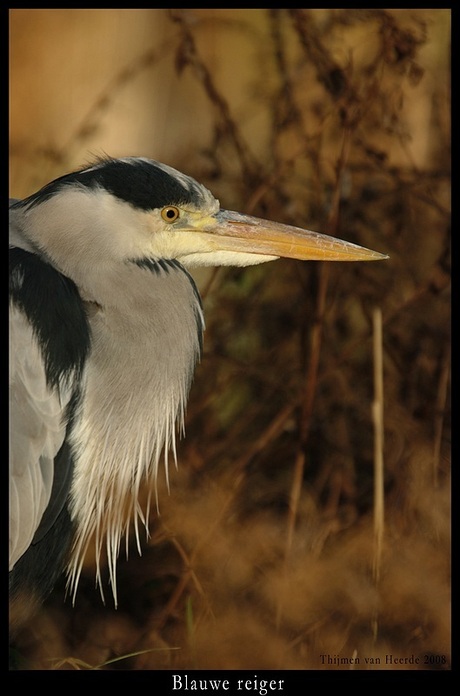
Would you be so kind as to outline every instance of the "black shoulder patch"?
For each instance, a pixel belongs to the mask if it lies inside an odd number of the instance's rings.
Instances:
[[[12,248],[9,253],[10,257],[10,299],[26,316],[31,324],[40,346],[45,364],[45,368],[48,385],[53,388],[66,383],[75,378],[79,379],[90,348],[90,328],[81,298],[75,283],[38,257],[31,253],[19,248]]]

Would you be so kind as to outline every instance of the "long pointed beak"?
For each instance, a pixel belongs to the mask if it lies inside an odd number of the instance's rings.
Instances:
[[[219,249],[229,251],[251,253],[276,257],[282,257],[303,260],[349,261],[369,261],[386,259],[387,255],[330,236],[284,224],[269,221],[231,211],[221,209],[210,220],[210,224],[203,227],[202,231],[217,237]]]

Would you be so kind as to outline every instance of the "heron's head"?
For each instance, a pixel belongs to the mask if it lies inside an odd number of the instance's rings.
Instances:
[[[241,266],[253,265],[282,257],[304,260],[366,261],[386,258],[382,254],[332,237],[222,209],[210,191],[192,178],[158,162],[142,158],[104,159],[91,166],[55,180],[28,198],[16,204],[30,220],[29,229],[30,236],[37,246],[52,259],[53,263],[71,275],[66,267],[70,258],[74,264],[78,259],[88,267],[93,262],[101,271],[104,264],[145,259],[176,259],[186,267],[226,265]],[[34,230],[40,230],[38,237]]]

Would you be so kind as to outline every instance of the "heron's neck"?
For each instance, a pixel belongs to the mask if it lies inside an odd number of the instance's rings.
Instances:
[[[116,598],[115,568],[121,537],[126,533],[133,518],[137,532],[137,518],[143,515],[139,508],[138,497],[141,484],[146,477],[155,482],[163,450],[167,465],[167,451],[172,450],[175,456],[175,427],[182,428],[186,401],[196,362],[199,356],[203,319],[199,296],[189,274],[176,262],[148,262],[127,264],[125,275],[120,274],[114,296],[126,295],[126,302],[112,303],[107,306],[93,305],[89,309],[92,338],[91,353],[85,369],[83,384],[84,398],[76,412],[71,438],[75,461],[75,475],[72,488],[71,513],[77,525],[77,534],[69,580],[75,589],[84,555],[90,539],[95,535],[98,558],[106,546],[112,587]]]

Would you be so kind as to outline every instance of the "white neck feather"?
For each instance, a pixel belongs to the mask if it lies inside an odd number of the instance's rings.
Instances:
[[[99,307],[90,313],[92,347],[83,378],[84,399],[77,410],[71,434],[71,446],[76,454],[74,479],[71,492],[71,514],[77,529],[69,570],[69,587],[74,598],[85,555],[91,540],[95,539],[97,562],[97,581],[101,585],[100,564],[105,547],[114,600],[117,604],[116,565],[121,541],[133,521],[139,546],[138,519],[147,527],[148,510],[142,511],[138,500],[141,484],[146,478],[155,484],[163,452],[166,471],[168,451],[175,453],[175,428],[183,429],[185,405],[196,362],[199,356],[201,333],[204,325],[199,300],[188,275],[182,268],[170,267],[157,272],[133,264],[127,264],[118,279],[117,296],[126,286],[126,305],[121,309],[115,306]]]

